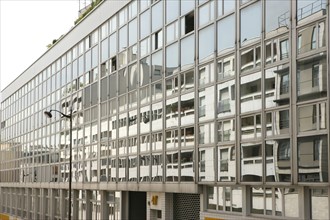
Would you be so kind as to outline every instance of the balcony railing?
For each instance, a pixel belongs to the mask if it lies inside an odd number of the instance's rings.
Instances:
[[[316,1],[304,7],[300,8],[297,9],[297,19],[300,20],[313,14],[319,11],[327,9],[326,8],[326,0],[316,0]]]

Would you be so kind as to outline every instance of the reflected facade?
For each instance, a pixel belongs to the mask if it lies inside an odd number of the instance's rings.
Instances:
[[[329,107],[329,73],[328,0],[180,0],[127,0],[123,1],[104,1],[88,16],[71,30],[1,93],[0,197],[0,213],[23,219],[67,219],[68,205],[72,204],[72,218],[77,219],[134,219],[137,215],[144,219],[220,219],[224,218],[285,219],[329,219]],[[70,121],[57,115],[49,121],[42,112],[54,109],[66,113],[73,109],[73,136],[70,140]],[[68,201],[68,182],[72,175],[72,203]],[[70,164],[70,142],[72,141],[72,164]]]

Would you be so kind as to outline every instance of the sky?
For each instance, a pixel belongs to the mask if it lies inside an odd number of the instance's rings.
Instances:
[[[42,55],[47,49],[47,45],[51,43],[54,39],[58,39],[61,35],[66,33],[74,26],[74,22],[78,17],[79,6],[83,7],[87,0],[81,0],[79,5],[79,0],[0,0],[0,87],[1,91],[22,73]]]

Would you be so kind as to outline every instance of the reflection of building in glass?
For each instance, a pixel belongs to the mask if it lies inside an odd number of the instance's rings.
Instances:
[[[97,7],[5,89],[1,92],[0,203],[0,215],[21,219],[66,219],[68,210],[69,186],[70,125],[68,120],[58,116],[50,120],[43,116],[44,111],[54,109],[66,113],[73,109],[72,152],[72,219],[151,219],[330,219],[329,206],[329,126],[328,29],[329,25],[328,0],[241,0],[237,1],[219,0],[200,1],[144,0],[126,0],[122,1],[102,1]]]

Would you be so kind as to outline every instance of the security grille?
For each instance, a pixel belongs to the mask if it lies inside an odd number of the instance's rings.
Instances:
[[[174,200],[173,204],[174,214],[174,219],[178,220],[182,220],[187,219],[196,220],[200,219],[200,198],[199,194],[174,194]]]

